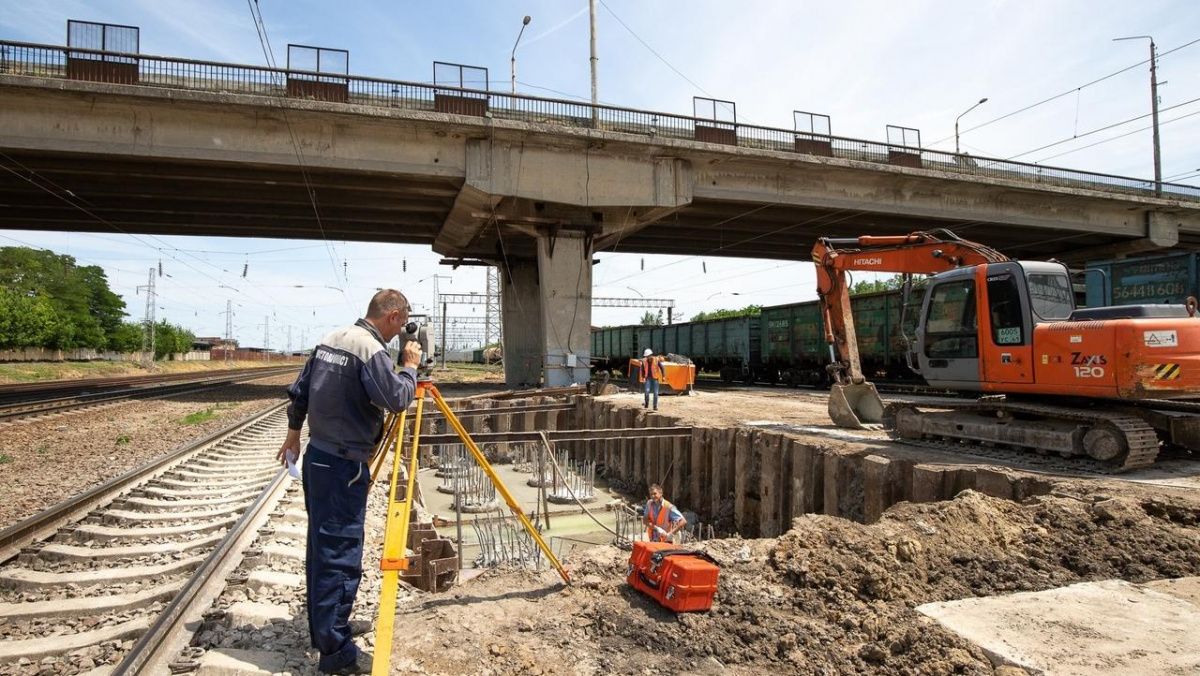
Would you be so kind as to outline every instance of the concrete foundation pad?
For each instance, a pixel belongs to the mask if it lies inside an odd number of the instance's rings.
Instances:
[[[1175,595],[1119,580],[1085,583],[1040,592],[1024,593],[921,605],[916,609],[978,646],[997,663],[1010,664],[1048,675],[1136,675],[1156,673],[1200,674],[1200,607]]]
[[[301,575],[277,571],[257,569],[250,572],[247,582],[248,586],[255,589],[261,589],[265,587],[273,587],[300,588],[303,582],[303,578]]]
[[[147,606],[156,601],[170,599],[183,587],[183,581],[163,585],[131,594],[68,598],[45,601],[17,603],[0,603],[0,616],[9,619],[63,617],[75,617],[131,610]]]
[[[242,601],[233,604],[226,612],[226,620],[229,626],[234,628],[246,626],[251,626],[257,628],[265,627],[275,621],[290,622],[292,617],[287,606],[275,604]]]
[[[33,639],[0,642],[0,663],[14,663],[23,657],[33,660],[38,660],[45,657],[59,655],[107,641],[130,638],[144,633],[149,628],[150,618],[139,618],[121,624],[76,634],[70,634]]]
[[[286,667],[285,656],[281,653],[270,651],[247,650],[230,648],[208,650],[201,658],[196,672],[196,676],[265,676],[284,671]]]

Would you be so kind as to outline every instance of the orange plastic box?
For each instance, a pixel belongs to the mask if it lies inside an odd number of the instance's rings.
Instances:
[[[626,581],[633,587],[652,597],[661,605],[676,612],[706,611],[710,609],[718,586],[719,566],[715,560],[705,552],[683,549],[672,543],[646,542],[638,541],[633,544]]]

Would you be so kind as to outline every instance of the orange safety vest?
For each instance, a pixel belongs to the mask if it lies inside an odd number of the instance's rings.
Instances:
[[[643,382],[648,379],[661,380],[662,373],[659,361],[656,357],[651,356],[642,359],[641,364],[641,373]]]
[[[668,518],[673,505],[664,498],[655,519],[648,525],[647,538],[650,542],[659,541],[666,542],[670,539],[663,539],[655,533],[655,526],[665,529],[668,524]],[[649,517],[650,511],[650,501],[647,501],[646,510],[647,517]]]

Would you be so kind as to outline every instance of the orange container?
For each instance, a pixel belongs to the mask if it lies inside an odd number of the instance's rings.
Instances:
[[[718,586],[719,567],[714,559],[705,552],[682,549],[677,545],[670,543],[635,541],[633,545],[626,581],[633,587],[655,599],[660,605],[677,612],[706,611],[710,609]]]

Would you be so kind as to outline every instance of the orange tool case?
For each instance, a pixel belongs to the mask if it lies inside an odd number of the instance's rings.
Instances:
[[[634,541],[626,580],[630,585],[653,598],[661,605],[676,612],[705,611],[710,610],[717,587],[720,568],[716,561],[705,552],[683,549],[672,543]]]

